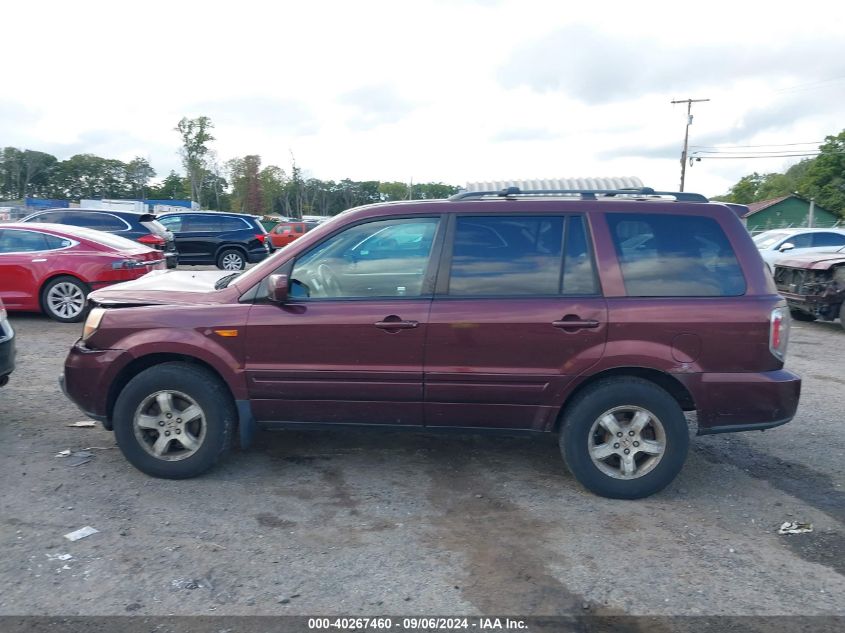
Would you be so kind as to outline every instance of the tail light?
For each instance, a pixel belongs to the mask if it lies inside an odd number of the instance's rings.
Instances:
[[[147,265],[148,262],[140,260],[128,259],[112,262],[112,269],[116,270],[125,269],[132,269],[141,268]]]
[[[790,317],[787,309],[782,307],[778,307],[771,312],[770,319],[770,330],[769,347],[772,354],[781,361],[785,360],[788,342],[790,326]]]
[[[140,237],[137,241],[145,245],[155,248],[163,249],[165,245],[165,239],[157,235],[151,234]]]
[[[255,234],[256,238],[263,244],[266,238],[266,234]]]

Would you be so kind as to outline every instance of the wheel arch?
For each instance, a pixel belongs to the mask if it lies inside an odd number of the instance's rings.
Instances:
[[[59,278],[68,277],[74,279],[82,284],[91,292],[91,287],[89,283],[77,275],[69,272],[61,271],[52,271],[41,283],[38,290],[38,304],[42,312],[44,312],[44,303],[45,289],[49,283]]]
[[[590,386],[601,380],[617,377],[630,377],[639,378],[651,382],[665,390],[671,396],[675,399],[683,411],[690,411],[697,410],[692,394],[682,382],[668,373],[655,369],[639,367],[617,367],[602,371],[590,376],[581,382],[577,386],[567,397],[561,408],[555,421],[553,431],[558,432],[564,424],[567,409],[580,393]]]
[[[244,259],[248,261],[248,249],[242,245],[238,243],[224,243],[217,247],[215,251],[214,259],[216,263],[222,253],[226,250],[236,250],[240,252],[244,255]]]
[[[235,405],[236,399],[224,377],[210,364],[196,357],[172,352],[163,352],[145,355],[134,359],[121,369],[110,383],[106,404],[106,421],[104,425],[108,430],[112,430],[112,421],[115,405],[119,395],[130,381],[141,372],[152,367],[165,363],[180,362],[203,368],[213,374],[225,388],[225,392]]]

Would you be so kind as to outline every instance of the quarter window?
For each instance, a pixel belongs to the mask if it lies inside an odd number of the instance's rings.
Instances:
[[[424,281],[429,263],[432,246],[439,222],[438,218],[415,218],[409,219],[377,221],[354,226],[326,240],[297,260],[291,274],[291,296],[297,298],[419,297],[424,294]]]
[[[243,219],[232,217],[221,217],[217,219],[219,226],[219,230],[224,231],[236,231],[250,228],[248,224]]]
[[[607,218],[622,272],[627,294],[640,297],[687,296],[738,296],[745,293],[746,282],[729,241],[716,220],[702,216],[687,216],[656,214],[608,214]]]

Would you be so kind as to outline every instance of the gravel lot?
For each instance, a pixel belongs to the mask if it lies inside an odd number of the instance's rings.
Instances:
[[[205,477],[179,482],[151,479],[129,466],[116,448],[112,434],[99,428],[71,428],[66,425],[85,418],[59,391],[56,381],[67,349],[81,331],[81,325],[61,325],[36,315],[12,315],[19,346],[18,369],[0,395],[0,615],[237,614],[485,614],[550,615],[576,613],[645,614],[844,614],[845,576],[845,333],[838,324],[797,324],[793,331],[788,365],[805,378],[799,417],[786,426],[763,433],[694,438],[686,467],[676,482],[660,495],[637,502],[607,501],[584,492],[564,469],[554,437],[520,438],[359,432],[355,431],[262,433],[255,449],[236,453]],[[789,519],[813,523],[813,533],[780,537],[776,528]],[[62,535],[88,524],[100,532],[72,543]],[[91,458],[55,458],[63,449],[89,450]]]

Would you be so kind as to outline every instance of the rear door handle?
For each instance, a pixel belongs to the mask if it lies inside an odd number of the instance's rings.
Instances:
[[[584,320],[574,319],[572,320],[561,320],[553,321],[552,325],[557,328],[564,329],[594,329],[599,327],[600,323],[595,320]]]
[[[411,320],[400,320],[385,320],[374,323],[375,326],[381,329],[388,330],[413,329],[419,327],[419,322]]]

